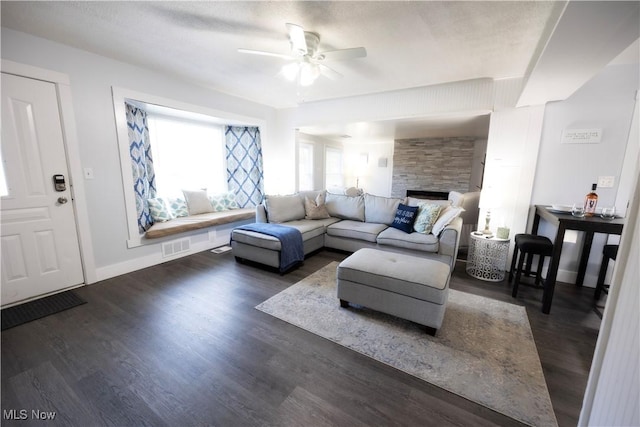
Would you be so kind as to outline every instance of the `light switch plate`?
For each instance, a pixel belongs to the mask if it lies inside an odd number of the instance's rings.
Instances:
[[[600,176],[598,179],[598,185],[597,183],[598,188],[611,188],[614,186],[615,180],[615,176]]]

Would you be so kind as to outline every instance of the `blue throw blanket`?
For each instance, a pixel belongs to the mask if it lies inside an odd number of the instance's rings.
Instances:
[[[298,229],[292,227],[270,223],[252,223],[236,227],[236,229],[250,231],[268,235],[278,238],[281,243],[280,265],[279,268],[280,272],[284,272],[297,263],[304,260],[304,255],[302,235]]]

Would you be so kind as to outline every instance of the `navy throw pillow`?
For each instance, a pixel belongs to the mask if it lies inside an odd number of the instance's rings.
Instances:
[[[394,220],[391,225],[393,227],[402,231],[406,233],[411,233],[413,230],[413,226],[415,219],[417,215],[418,207],[408,206],[403,204],[399,204]]]

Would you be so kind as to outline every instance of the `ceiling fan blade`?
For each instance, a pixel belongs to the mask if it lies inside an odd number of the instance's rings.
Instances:
[[[342,60],[360,58],[366,57],[367,55],[366,49],[363,47],[358,47],[356,48],[352,48],[321,52],[316,57],[316,59],[321,60],[327,61]]]
[[[295,24],[287,23],[286,25],[288,32],[292,48],[292,51],[301,56],[305,55],[308,51],[306,42],[304,29],[302,27]]]
[[[344,76],[331,68],[323,64],[318,64],[321,74],[326,77],[332,80],[336,80],[340,79]]]
[[[276,57],[286,59],[294,59],[291,55],[287,54],[283,54],[270,52],[255,50],[239,48],[237,52],[243,53],[259,55]]]

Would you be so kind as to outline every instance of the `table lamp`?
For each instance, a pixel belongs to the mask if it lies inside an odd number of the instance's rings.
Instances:
[[[479,206],[481,209],[486,210],[485,217],[485,224],[482,233],[485,237],[491,237],[494,235],[490,229],[491,209],[496,207],[497,201],[495,196],[495,192],[490,188],[485,188],[481,190],[481,194]]]

